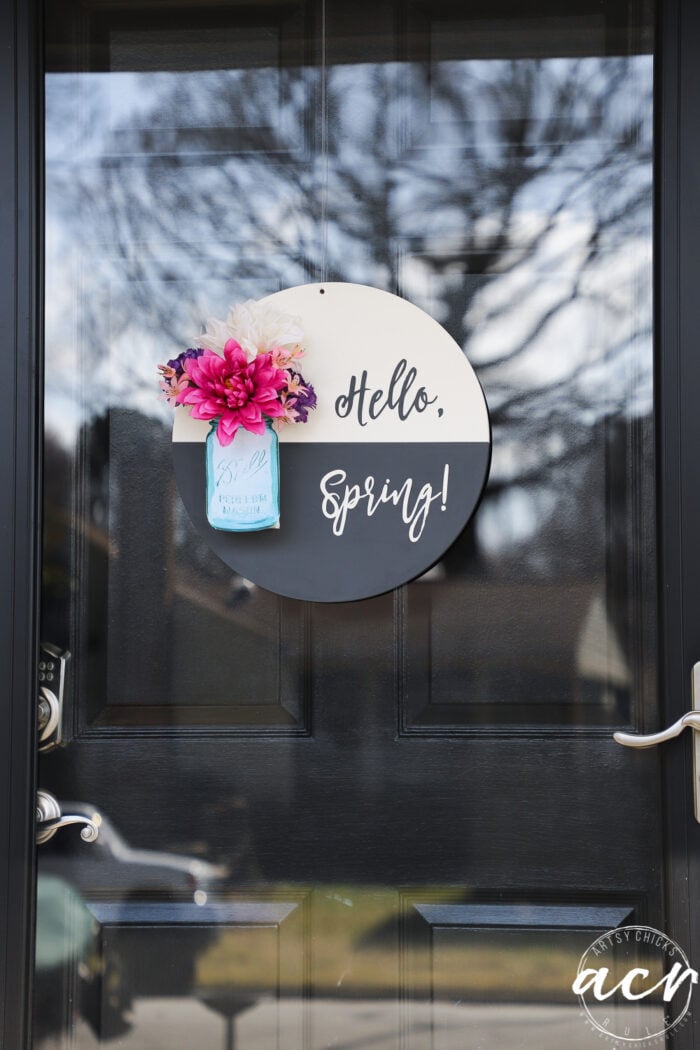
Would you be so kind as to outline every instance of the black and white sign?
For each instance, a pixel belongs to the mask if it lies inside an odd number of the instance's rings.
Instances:
[[[305,332],[303,369],[318,394],[318,407],[305,425],[279,426],[281,527],[247,534],[218,531],[208,524],[205,511],[205,445],[209,424],[191,419],[184,406],[176,409],[173,436],[175,471],[180,492],[192,521],[219,557],[238,573],[270,591],[298,599],[326,602],[351,601],[383,593],[422,574],[441,557],[463,529],[479,502],[488,474],[491,445],[488,411],[479,382],[458,344],[432,317],[404,299],[371,287],[331,282],[286,289],[268,298],[280,311],[299,316]]]

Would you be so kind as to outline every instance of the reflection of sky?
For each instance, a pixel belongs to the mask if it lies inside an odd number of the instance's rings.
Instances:
[[[539,441],[564,416],[589,426],[607,413],[637,414],[650,411],[652,391],[651,294],[651,57],[526,60],[457,60],[448,51],[426,78],[420,65],[386,63],[330,67],[326,76],[326,140],[318,138],[318,71],[259,67],[168,71],[163,62],[157,72],[49,74],[46,85],[48,426],[70,442],[83,418],[117,403],[169,421],[171,411],[158,402],[154,366],[187,346],[205,317],[223,314],[231,302],[263,295],[322,275],[395,289],[435,315],[455,335],[476,367],[499,426],[510,426],[510,439],[495,447],[494,474],[510,477],[519,434],[540,421]]]

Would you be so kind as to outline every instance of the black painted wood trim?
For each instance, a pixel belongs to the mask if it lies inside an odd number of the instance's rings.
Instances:
[[[657,99],[656,293],[658,484],[661,651],[660,675],[661,721],[667,725],[691,708],[691,667],[700,657],[700,139],[700,81],[696,75],[700,56],[700,6],[696,0],[660,0]],[[663,747],[666,883],[667,932],[686,950],[694,967],[700,970],[700,825],[694,820],[691,734]],[[691,1022],[673,1035],[676,1050],[689,1050],[700,1045],[700,990],[695,986]]]
[[[4,0],[0,5],[0,143],[0,373],[3,387],[0,434],[0,1045],[8,1050],[20,1050],[28,1044],[33,939],[34,885],[33,808],[35,766],[34,721],[38,602],[40,524],[38,499],[41,413],[40,367],[41,329],[40,322],[41,284],[40,277],[41,177],[40,130],[43,111],[40,72],[38,0]]]

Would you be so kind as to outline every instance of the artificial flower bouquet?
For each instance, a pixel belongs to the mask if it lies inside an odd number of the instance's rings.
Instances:
[[[316,407],[316,394],[297,367],[303,355],[303,333],[298,319],[282,313],[267,303],[250,300],[232,308],[225,320],[209,320],[195,347],[187,349],[159,368],[162,397],[172,406],[188,405],[191,417],[211,422],[206,454],[207,519],[214,528],[237,532],[277,527],[279,523],[279,455],[276,425],[308,422],[308,413]]]

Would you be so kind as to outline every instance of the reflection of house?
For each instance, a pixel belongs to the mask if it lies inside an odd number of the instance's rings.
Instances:
[[[141,724],[204,722],[304,726],[304,676],[313,641],[303,607],[245,584],[211,554],[182,509],[172,484],[154,484],[168,473],[168,434],[160,424],[136,412],[117,408],[81,432],[91,484],[82,491],[72,542],[47,550],[45,570],[50,578],[69,580],[71,557],[78,559],[90,597],[77,628],[90,638],[89,661],[82,663],[88,707],[81,713],[81,724],[139,719]],[[402,651],[410,696],[408,722],[434,719],[437,709],[449,704],[450,725],[488,724],[497,712],[498,721],[520,725],[546,722],[607,724],[629,721],[629,692],[636,675],[641,680],[650,668],[630,665],[638,596],[627,596],[625,495],[612,487],[616,479],[624,485],[624,427],[609,428],[605,451],[608,481],[588,483],[595,460],[584,459],[588,471],[577,467],[559,504],[550,497],[543,525],[532,537],[530,552],[521,539],[511,552],[500,536],[509,505],[501,499],[504,486],[495,485],[499,500],[471,525],[435,569],[407,589],[402,623],[410,644]],[[71,520],[65,469],[57,452],[55,476],[47,506],[52,535]],[[365,668],[357,662],[354,646],[345,641],[333,651],[332,668],[361,691]],[[62,628],[62,589],[57,586],[46,601],[45,615],[55,630]],[[382,625],[386,618],[386,599],[367,603],[364,618]],[[331,614],[352,631],[356,607],[348,604]],[[493,543],[491,531],[501,545],[497,570],[479,545]],[[589,505],[584,511],[569,502],[572,487]],[[141,625],[138,637],[129,628],[133,618]],[[162,652],[173,654],[163,665]]]
[[[608,697],[607,690],[620,689],[629,689],[632,678],[624,652],[614,626],[608,619],[604,601],[598,593],[592,599],[580,632],[576,653],[576,664],[581,678],[599,683]]]

